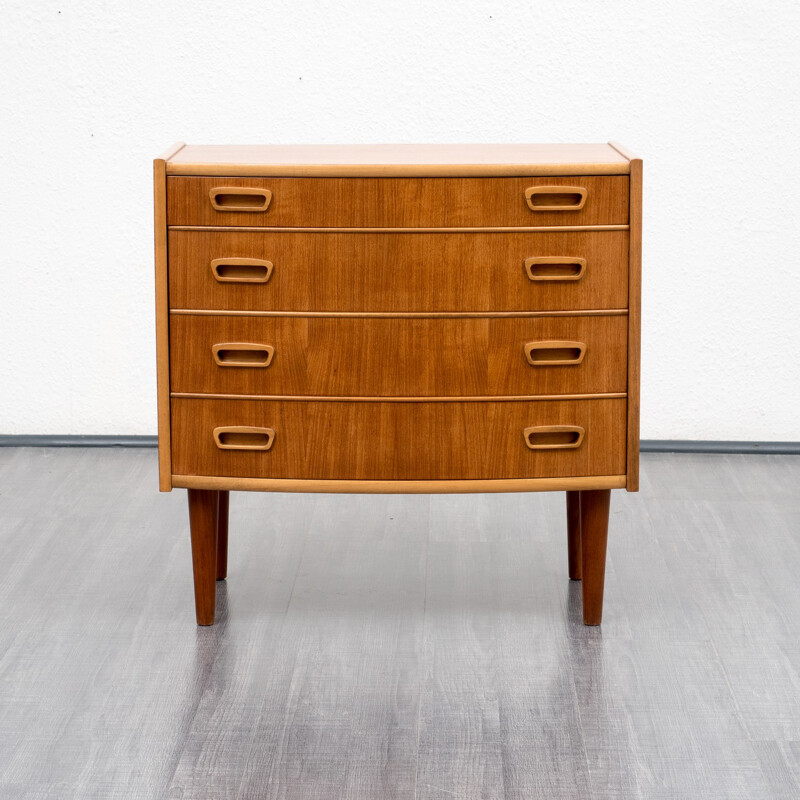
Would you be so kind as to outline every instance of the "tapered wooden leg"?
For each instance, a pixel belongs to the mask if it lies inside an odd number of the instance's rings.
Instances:
[[[188,497],[195,594],[196,615],[198,625],[210,625],[214,623],[215,611],[217,542],[219,491],[188,489]]]
[[[568,556],[568,563],[569,579],[574,580],[581,580],[581,536],[580,513],[580,491],[566,491],[567,520]]]
[[[599,625],[602,619],[602,615],[608,524],[610,499],[610,490],[585,490],[580,493],[580,512],[582,571],[583,619],[585,625]]]
[[[224,580],[227,575],[228,535],[229,501],[229,491],[219,491],[217,539],[216,570],[216,580]]]

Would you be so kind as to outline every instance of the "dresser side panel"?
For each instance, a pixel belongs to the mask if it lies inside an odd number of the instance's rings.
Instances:
[[[641,304],[641,275],[643,171],[643,163],[641,159],[635,158],[630,161],[630,231],[629,240],[630,246],[628,291],[629,289],[628,342],[628,400],[627,429],[627,491],[638,491],[639,483],[640,415]]]
[[[159,490],[166,492],[172,489],[171,472],[170,417],[169,334],[168,260],[166,181],[165,159],[154,159],[154,232],[155,254],[155,300],[157,379],[158,457],[159,465]]]

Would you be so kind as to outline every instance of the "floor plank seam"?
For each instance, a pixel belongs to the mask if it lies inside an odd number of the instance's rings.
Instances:
[[[423,601],[423,609],[422,630],[419,661],[417,673],[418,677],[418,691],[416,735],[416,747],[414,789],[414,800],[418,800],[418,788],[419,772],[422,702],[425,683],[425,655],[427,643],[427,615],[431,530],[432,505],[428,501],[428,517],[425,560],[425,591]]]
[[[303,543],[296,564],[291,588],[284,609],[280,625],[275,634],[276,638],[282,634],[288,617],[301,566],[308,542],[308,525],[303,532]],[[255,730],[248,746],[248,750],[235,800],[241,800],[244,792],[257,741],[257,730]],[[269,773],[271,782],[274,768],[275,756],[277,752],[279,743],[283,740],[286,727],[285,723],[276,742],[274,751],[270,754],[270,766]],[[296,655],[292,667],[292,676],[290,680],[286,701],[287,706],[291,698],[295,675],[297,668]],[[254,729],[258,727],[258,723],[262,718],[264,709],[269,698],[263,698]],[[296,703],[292,719],[296,716]],[[312,514],[309,519],[313,518]]]

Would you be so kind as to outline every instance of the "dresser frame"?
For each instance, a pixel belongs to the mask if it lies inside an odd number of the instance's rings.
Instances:
[[[177,143],[154,162],[156,345],[157,349],[159,490],[188,489],[197,621],[200,626],[214,624],[215,581],[227,577],[229,491],[258,491],[333,493],[469,493],[546,491],[566,491],[568,559],[569,578],[583,581],[583,620],[588,626],[601,623],[610,494],[611,489],[639,490],[639,435],[642,191],[642,160],[618,143],[610,141],[608,148],[621,158],[613,162],[602,158],[595,163],[587,160],[581,146],[560,146],[559,157],[553,157],[551,146],[541,146],[541,158],[530,158],[531,146],[525,151],[526,159],[515,159],[514,146],[507,146],[508,157],[476,159],[477,146],[451,146],[446,160],[410,159],[408,146],[384,146],[380,159],[348,160],[349,148],[276,148],[281,154],[280,163],[258,159],[259,148],[191,148],[192,158],[175,159],[188,153],[185,143]],[[167,198],[167,176],[296,177],[443,177],[625,175],[629,178],[628,225],[512,228],[507,231],[627,230],[629,234],[628,277],[626,468],[625,474],[483,480],[320,480],[209,476],[174,473],[172,468],[170,358],[170,321]],[[415,228],[415,232],[471,232],[477,228]],[[481,312],[480,317],[504,316]],[[409,314],[433,318],[437,314]],[[379,228],[352,229],[373,232]]]

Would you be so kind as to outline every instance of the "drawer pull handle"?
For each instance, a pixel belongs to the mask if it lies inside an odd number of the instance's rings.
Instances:
[[[263,428],[238,426],[230,427],[216,427],[213,432],[215,444],[219,449],[227,450],[268,451],[272,447],[276,432],[270,428]]]
[[[264,283],[268,282],[272,274],[274,267],[273,263],[267,260],[247,258],[220,258],[211,261],[211,268],[214,278],[220,282],[249,283]]]
[[[525,428],[523,434],[526,445],[530,450],[577,449],[582,443],[585,432],[584,428],[577,426],[542,426]]]
[[[584,187],[561,186],[536,186],[527,188],[524,193],[527,204],[531,211],[576,211],[582,209],[586,201],[587,191]]]
[[[584,358],[586,350],[586,343],[571,341],[540,341],[525,343],[524,348],[524,354],[529,364],[533,366],[575,366],[581,364]]]
[[[247,212],[265,212],[269,207],[272,197],[271,191],[267,189],[235,187],[214,187],[209,192],[210,201],[214,209],[218,211]]]
[[[262,368],[270,366],[274,353],[274,346],[249,343],[222,343],[213,345],[212,352],[216,365],[223,367],[251,367]]]
[[[582,278],[586,269],[587,259],[567,257],[531,257],[524,260],[524,269],[530,281],[576,281]]]

